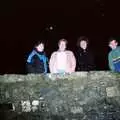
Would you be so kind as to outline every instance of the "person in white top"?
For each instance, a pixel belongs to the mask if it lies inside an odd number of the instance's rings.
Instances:
[[[50,59],[49,64],[50,73],[71,73],[75,71],[76,64],[76,60],[72,51],[66,50],[67,44],[67,40],[65,39],[60,39],[58,43],[58,51],[53,52]]]

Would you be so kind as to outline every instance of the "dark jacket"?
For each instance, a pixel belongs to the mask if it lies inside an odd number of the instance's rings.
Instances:
[[[27,73],[47,73],[48,65],[47,66],[48,60],[48,59],[45,54],[44,52],[39,52],[35,49],[29,54],[26,65],[27,69]]]
[[[76,62],[77,62],[76,69],[78,71],[90,71],[95,69],[94,59],[92,54],[87,48],[85,51],[81,48],[77,48],[75,52]]]

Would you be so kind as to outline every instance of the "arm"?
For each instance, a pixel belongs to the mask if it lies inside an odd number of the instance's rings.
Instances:
[[[112,61],[112,57],[110,53],[108,56],[108,58],[109,66],[110,70],[114,71],[114,69],[115,69]]]
[[[33,58],[35,54],[35,52],[33,50],[28,57],[26,65],[27,73],[34,73],[35,71],[35,70],[33,66]]]
[[[71,72],[75,72],[76,64],[76,60],[74,55],[72,51],[71,54]]]
[[[49,61],[49,67],[50,73],[55,73],[55,65],[54,67],[55,63],[55,52],[53,53],[52,54]]]
[[[27,63],[32,63],[32,59],[35,54],[35,53],[34,49],[30,54],[27,60]]]
[[[45,70],[44,73],[47,73],[48,71],[48,59],[45,55],[44,57],[44,66]]]
[[[80,71],[81,69],[81,65],[82,63],[81,58],[82,54],[80,50],[79,52],[76,48],[75,54],[76,62],[76,71]]]

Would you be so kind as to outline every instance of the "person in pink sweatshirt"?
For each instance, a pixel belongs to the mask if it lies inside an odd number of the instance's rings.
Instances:
[[[51,57],[50,58],[49,65],[50,73],[70,73],[75,72],[76,62],[75,56],[74,55],[72,51],[68,50],[66,50],[67,44],[68,43],[66,39],[60,39],[58,43],[58,50],[52,53]]]

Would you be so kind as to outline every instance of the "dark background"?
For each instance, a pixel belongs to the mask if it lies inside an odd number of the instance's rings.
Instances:
[[[117,38],[119,41],[120,30],[120,26],[119,11],[120,13],[119,1],[108,0],[81,0],[74,2],[66,0],[60,0],[51,1],[53,0],[45,1],[25,1],[12,1],[8,0],[10,1],[5,1],[0,3],[0,74],[12,73],[16,73],[25,74],[25,63],[27,56],[32,49],[37,40],[45,40],[46,46],[45,50],[49,58],[53,51],[57,49],[57,41],[62,37],[67,39],[69,43],[67,47],[71,50],[74,50],[76,43],[78,37],[83,35],[88,37],[90,42],[90,47],[94,53],[97,70],[108,70],[107,56],[109,49],[107,44],[108,38],[112,36]],[[53,26],[53,30],[48,29],[51,26]]]

